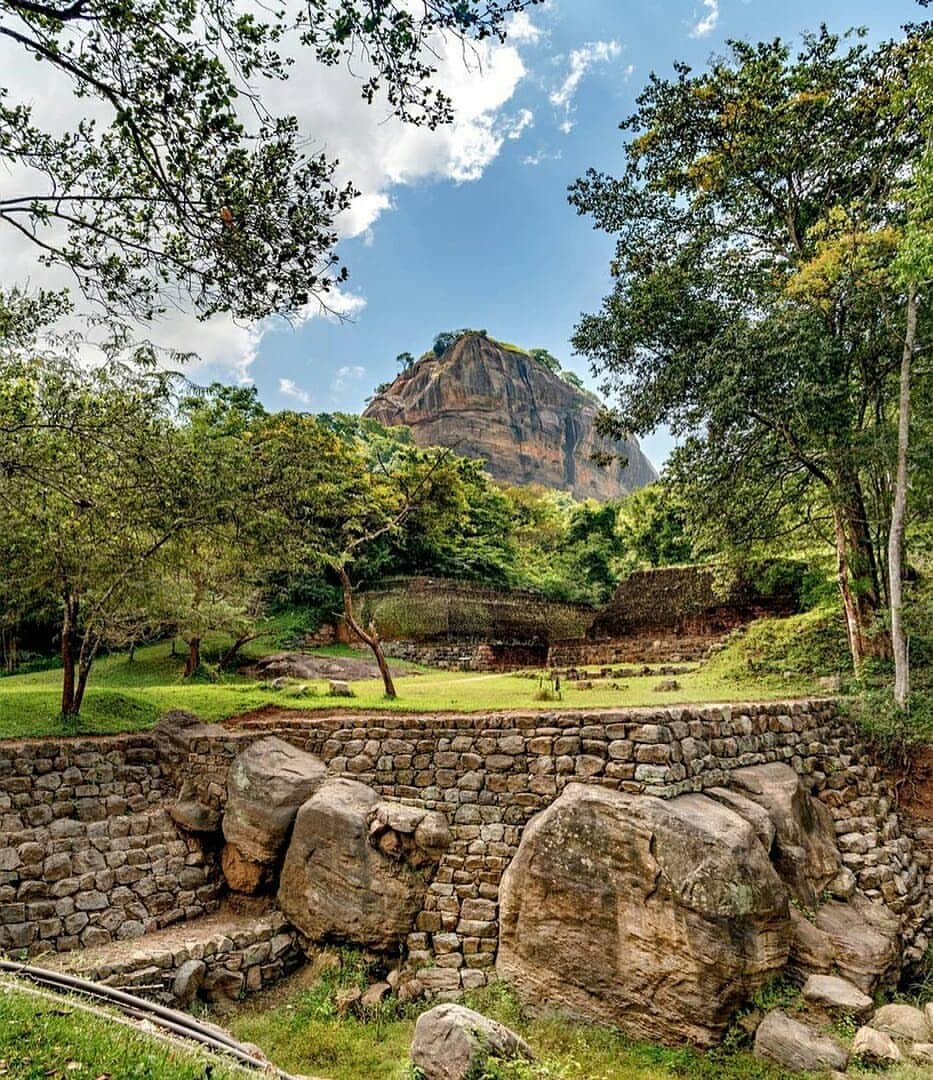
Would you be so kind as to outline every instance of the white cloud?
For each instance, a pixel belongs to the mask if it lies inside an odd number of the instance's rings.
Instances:
[[[608,62],[617,58],[621,52],[621,46],[615,40],[592,42],[572,51],[570,55],[568,72],[560,86],[549,94],[550,103],[564,115],[558,126],[563,133],[569,134],[574,126],[574,99],[580,84],[590,68],[595,64]]]
[[[541,28],[535,25],[527,11],[519,11],[512,16],[507,25],[507,32],[508,40],[514,43],[527,43],[532,45],[537,44],[543,35]]]
[[[502,127],[507,139],[512,140],[516,140],[520,138],[526,129],[534,125],[534,114],[532,110],[523,107],[515,117],[507,119]]]
[[[345,65],[330,67],[312,62],[307,54],[297,55],[287,82],[272,81],[262,86],[265,101],[274,112],[296,114],[311,150],[339,160],[338,182],[352,181],[361,194],[337,222],[340,238],[362,237],[364,245],[373,241],[372,228],[381,215],[392,210],[395,187],[430,181],[463,183],[478,180],[508,140],[519,140],[535,119],[528,108],[509,115],[508,104],[527,72],[516,45],[483,40],[466,47],[453,36],[435,41],[438,69],[436,84],[454,100],[455,121],[434,131],[400,123],[383,104],[366,105],[360,93],[366,66],[355,62],[353,76]],[[196,352],[215,372],[246,381],[264,335],[283,328],[283,321],[272,319],[249,327],[222,315],[200,322],[190,313],[173,312],[145,330],[143,334],[162,347]],[[57,80],[48,64],[37,64],[11,43],[0,38],[0,64],[4,84],[15,88],[15,100],[35,103],[37,121],[53,130],[66,130],[84,116],[98,116],[105,124],[109,118],[106,108],[91,99],[74,99],[66,82]],[[66,270],[41,267],[35,246],[4,228],[0,257],[0,281],[30,283],[34,288],[74,286]],[[292,322],[294,326],[328,314],[350,317],[362,310],[366,301],[351,293],[334,290],[324,298],[325,310],[313,303]],[[22,190],[23,176],[0,170],[0,197]],[[517,42],[533,43],[537,28],[519,19],[516,29]]]
[[[345,390],[351,382],[359,382],[366,374],[366,369],[361,365],[347,365],[338,368],[334,375],[331,385],[332,392],[339,393]]]
[[[310,404],[310,394],[297,385],[291,378],[280,378],[278,384],[279,391],[282,395],[292,398],[305,405]]]
[[[691,30],[690,36],[696,38],[707,36],[714,30],[718,23],[720,13],[718,0],[702,0],[703,7],[707,8],[707,14],[702,18],[698,20]]]
[[[542,149],[534,153],[527,155],[523,158],[523,165],[535,167],[548,160],[560,160],[562,157],[562,150],[551,151],[546,149]]]

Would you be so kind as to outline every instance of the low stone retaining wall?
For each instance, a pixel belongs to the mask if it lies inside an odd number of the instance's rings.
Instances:
[[[448,670],[477,671],[505,671],[528,667],[542,666],[547,662],[548,650],[547,644],[454,642],[434,643],[406,642],[387,642],[384,649],[390,657]]]
[[[174,780],[165,770],[151,734],[107,739],[69,739],[0,743],[0,951],[37,953],[95,946],[148,933],[176,921],[194,918],[215,908],[221,880],[212,854],[196,841],[179,833],[162,806],[175,796]]]
[[[636,637],[605,641],[590,641],[582,638],[556,642],[550,646],[547,657],[547,664],[551,667],[576,667],[596,665],[631,664],[650,664],[703,661],[722,639],[715,636],[684,636],[672,637]]]
[[[384,715],[277,720],[258,726],[258,730],[192,738],[182,764],[202,799],[222,804],[223,779],[235,754],[256,736],[274,734],[327,761],[330,773],[363,781],[385,796],[442,811],[450,821],[452,837],[408,943],[408,961],[430,992],[445,993],[484,984],[494,966],[498,935],[498,893],[501,876],[517,850],[524,825],[573,781],[666,798],[725,785],[734,768],[783,761],[808,778],[811,791],[832,810],[844,862],[869,898],[884,900],[903,920],[909,959],[921,956],[930,940],[933,894],[927,887],[929,868],[902,833],[885,775],[830,701],[797,701],[746,705],[465,716]]]
[[[214,918],[192,928],[187,935],[173,940],[157,934],[134,949],[93,950],[59,959],[53,966],[91,980],[126,989],[135,994],[173,1006],[188,1006],[197,998],[221,1007],[274,984],[299,966],[304,960],[297,933],[279,912],[273,912],[263,916],[240,918],[228,923]]]
[[[574,781],[667,798],[727,785],[732,769],[783,761],[807,779],[809,789],[831,810],[844,862],[868,897],[885,901],[902,919],[910,959],[920,956],[930,942],[933,891],[928,860],[902,831],[886,776],[829,700],[738,705],[590,711],[534,711],[493,715],[313,714],[256,720],[239,729],[171,726],[151,734],[119,740],[63,740],[0,747],[0,791],[9,802],[0,835],[0,948],[39,951],[102,941],[90,929],[115,937],[205,913],[216,904],[219,879],[211,848],[175,832],[162,807],[180,791],[218,810],[225,804],[227,774],[234,757],[252,741],[272,733],[324,760],[331,775],[361,780],[384,797],[444,812],[452,835],[407,943],[409,966],[432,993],[447,993],[483,984],[494,967],[498,936],[498,895],[501,876],[517,850],[524,825]],[[106,762],[115,772],[97,778],[97,794],[78,794],[78,775]],[[141,801],[138,812],[106,818],[109,797]],[[33,781],[50,774],[61,780],[45,788]],[[48,794],[68,786],[72,800]],[[124,784],[120,793],[103,789],[109,784]]]

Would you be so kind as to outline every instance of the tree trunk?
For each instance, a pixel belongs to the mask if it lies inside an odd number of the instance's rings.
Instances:
[[[188,643],[188,655],[184,671],[184,677],[188,678],[194,675],[201,665],[201,652],[200,654],[201,640],[199,637],[192,637]]]
[[[888,637],[876,624],[876,618],[881,607],[878,568],[860,482],[855,474],[843,470],[838,477],[833,509],[838,581],[844,609],[850,650],[856,675],[860,677],[866,658],[888,658],[890,651]]]
[[[382,677],[387,698],[396,699],[397,695],[392,677],[374,623],[370,623],[368,633],[355,618],[353,606],[352,584],[345,568],[339,565],[336,569],[341,582],[344,602],[344,615],[347,625],[354,634],[372,650]]]
[[[903,559],[907,493],[907,469],[909,437],[911,365],[916,339],[917,317],[917,302],[915,285],[908,286],[906,329],[900,374],[897,461],[894,495],[888,550],[890,589],[891,638],[895,669],[894,698],[900,709],[906,709],[910,691],[910,678],[907,640],[903,624]]]
[[[63,620],[61,636],[61,656],[63,667],[61,706],[61,716],[72,717],[78,714],[79,704],[76,698],[76,666],[75,651],[77,632],[78,600],[69,593],[65,596],[63,604]]]
[[[244,635],[236,639],[221,657],[218,663],[218,670],[225,670],[233,661],[237,656],[242,647],[246,644],[262,637],[267,636],[268,632]]]

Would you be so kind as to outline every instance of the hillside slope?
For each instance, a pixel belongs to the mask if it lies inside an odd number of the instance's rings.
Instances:
[[[618,442],[604,439],[594,428],[599,405],[595,397],[572,386],[525,353],[505,347],[480,334],[472,333],[461,336],[440,358],[428,355],[400,374],[388,388],[373,399],[363,415],[389,425],[408,425],[417,444],[451,446],[459,455],[484,459],[492,476],[511,485],[537,484],[571,492],[576,498],[605,500],[623,495],[656,479],[657,473],[634,439]],[[616,455],[608,465],[596,464],[592,455]]]

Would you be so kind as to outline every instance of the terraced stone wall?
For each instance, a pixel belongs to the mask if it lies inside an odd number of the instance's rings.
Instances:
[[[921,955],[930,940],[933,897],[928,865],[902,832],[886,776],[828,700],[726,706],[680,707],[590,713],[570,712],[451,716],[380,715],[279,720],[239,734],[209,732],[188,740],[183,767],[205,801],[223,805],[223,781],[233,757],[250,739],[273,733],[324,759],[333,774],[358,779],[387,796],[442,811],[450,822],[453,842],[442,860],[408,945],[410,966],[428,991],[443,994],[483,984],[493,969],[498,937],[498,894],[500,878],[517,849],[524,825],[573,781],[666,798],[725,785],[733,768],[778,761],[792,766],[833,813],[843,859],[868,897],[883,900],[902,917],[910,958]]]
[[[175,796],[175,782],[165,770],[151,734],[104,739],[56,739],[0,743],[0,952],[33,955],[102,945],[114,940],[135,937],[183,919],[189,919],[214,909],[221,885],[213,855],[196,841],[179,834],[164,808]]]

